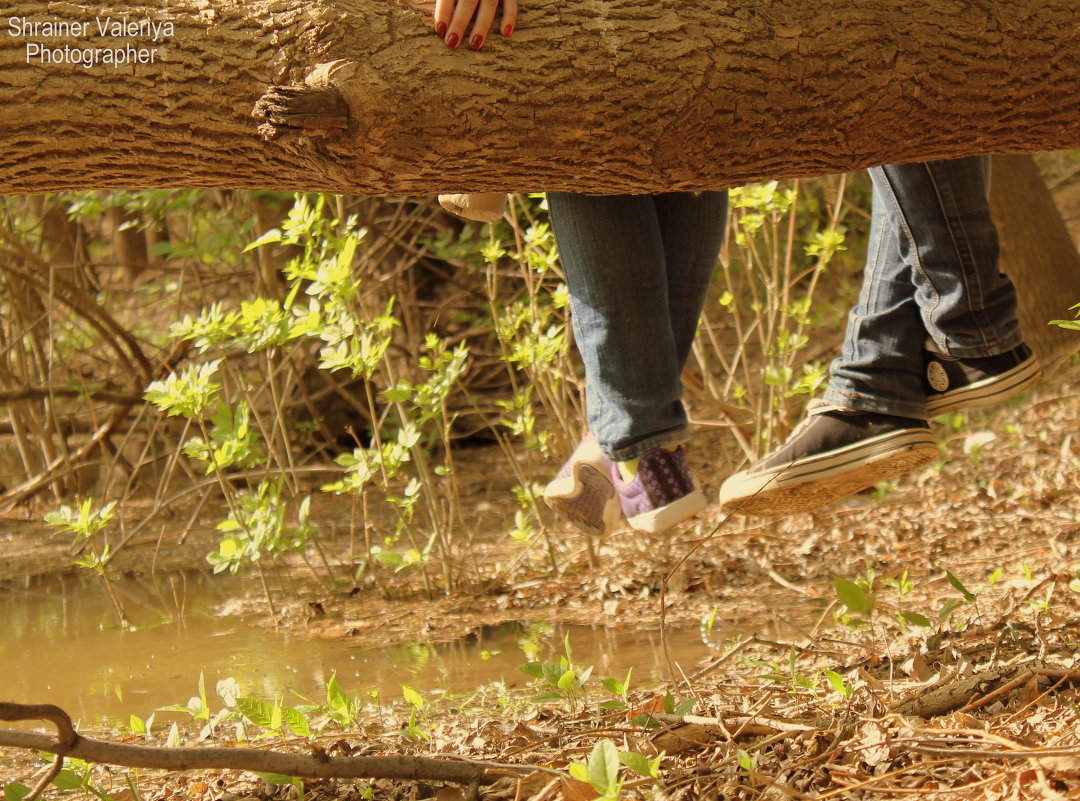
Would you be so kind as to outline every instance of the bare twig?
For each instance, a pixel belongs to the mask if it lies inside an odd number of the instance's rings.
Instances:
[[[75,731],[66,712],[53,705],[27,705],[0,701],[0,720],[48,720],[58,728],[56,739],[40,733],[0,729],[0,746],[44,751],[97,763],[175,771],[198,769],[226,769],[245,770],[311,778],[363,778],[444,781],[470,785],[476,782],[491,783],[497,778],[487,770],[494,765],[457,758],[452,760],[405,756],[329,758],[325,754],[303,755],[243,748],[166,748],[113,743],[80,736]],[[499,771],[513,770],[532,771],[531,767],[498,764]]]

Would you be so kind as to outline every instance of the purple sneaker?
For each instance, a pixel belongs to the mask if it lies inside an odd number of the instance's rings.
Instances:
[[[588,432],[556,476],[546,487],[543,494],[546,503],[552,510],[581,531],[592,536],[604,536],[618,524],[621,515],[619,499],[611,478],[612,463],[601,450],[592,434]]]
[[[673,451],[660,447],[648,451],[640,458],[635,476],[628,482],[624,481],[617,464],[612,464],[610,470],[611,479],[620,499],[622,511],[633,529],[648,533],[657,533],[668,529],[699,513],[706,505],[706,498],[697,486],[689,468],[684,449],[680,446]]]

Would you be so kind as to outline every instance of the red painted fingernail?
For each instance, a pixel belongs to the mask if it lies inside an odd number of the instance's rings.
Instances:
[[[484,42],[484,37],[478,34],[473,37],[470,42],[470,47],[477,50],[481,48]]]
[[[505,37],[509,37],[513,31],[513,25],[509,24],[503,27],[502,33]]]
[[[436,27],[436,33],[439,38],[443,38],[445,35],[448,27],[447,23],[443,22],[439,22]]]
[[[460,40],[460,36],[456,33],[451,33],[446,39],[446,45],[451,49],[456,48]]]

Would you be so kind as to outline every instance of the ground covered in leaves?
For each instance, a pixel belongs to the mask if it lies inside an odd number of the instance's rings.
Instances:
[[[623,531],[598,544],[573,539],[566,568],[554,576],[538,554],[488,584],[435,601],[406,586],[395,586],[392,604],[370,592],[304,598],[278,623],[308,629],[313,636],[454,637],[484,625],[537,613],[554,620],[664,630],[698,625],[714,654],[706,664],[670,664],[671,681],[658,687],[593,675],[567,655],[534,664],[529,687],[485,686],[466,696],[435,696],[410,705],[347,699],[349,715],[306,737],[256,739],[270,728],[247,719],[243,735],[258,748],[324,752],[334,756],[417,755],[476,762],[484,778],[473,788],[430,780],[318,780],[278,784],[235,771],[196,771],[181,775],[99,768],[86,772],[86,786],[117,801],[230,801],[295,797],[311,799],[583,799],[609,797],[670,799],[785,798],[1080,799],[1080,439],[1080,369],[1065,364],[1021,403],[935,425],[943,447],[939,463],[821,513],[779,521],[706,519],[663,539],[644,539]],[[709,493],[721,482],[719,434],[705,431],[696,438],[692,457]],[[197,724],[173,733],[173,743],[236,742],[237,725],[224,717],[212,730]],[[8,760],[3,772],[13,801],[41,764],[33,754]],[[308,713],[312,727],[334,715],[329,706]],[[127,741],[164,743],[161,736],[125,735]]]

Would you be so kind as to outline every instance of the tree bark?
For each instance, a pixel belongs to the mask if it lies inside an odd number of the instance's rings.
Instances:
[[[991,207],[1001,243],[1001,268],[1013,281],[1017,288],[1018,314],[1026,341],[1044,364],[1048,365],[1063,354],[1080,349],[1080,333],[1047,324],[1053,319],[1072,319],[1075,313],[1069,308],[1080,301],[1080,257],[1050,192],[1030,155],[998,156],[992,160],[991,181]]]
[[[0,192],[15,193],[85,188],[200,186],[386,194],[489,190],[557,190],[623,192],[717,188],[758,179],[845,172],[868,165],[993,152],[1027,152],[1080,146],[1080,5],[1073,0],[798,0],[529,0],[511,41],[494,34],[481,50],[450,50],[432,34],[427,0],[138,0],[121,4],[8,0],[0,44]],[[129,52],[147,51],[150,63],[82,67],[71,53]],[[84,35],[47,35],[25,23],[86,22]],[[100,37],[98,25],[124,18],[137,32]]]

